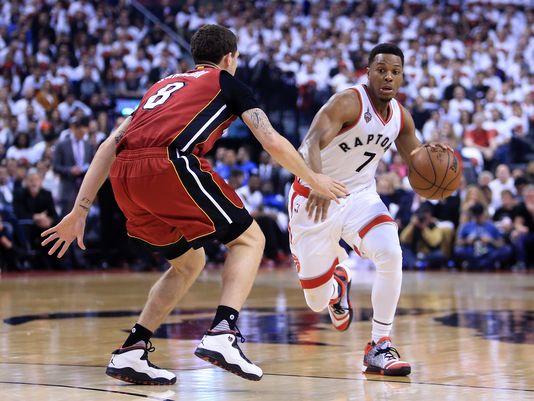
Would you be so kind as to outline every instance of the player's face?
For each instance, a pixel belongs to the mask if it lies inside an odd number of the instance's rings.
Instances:
[[[236,51],[233,55],[230,53],[229,61],[229,65],[227,69],[227,70],[231,75],[235,75],[237,68],[237,62],[239,55],[239,51]]]
[[[374,59],[368,70],[369,86],[374,96],[380,100],[386,102],[395,97],[398,92],[403,81],[403,69],[401,59],[400,57],[392,54],[378,54]]]

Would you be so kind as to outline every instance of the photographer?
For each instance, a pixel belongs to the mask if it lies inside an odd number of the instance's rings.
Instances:
[[[422,205],[418,211],[413,215],[410,222],[402,231],[400,235],[401,246],[403,251],[403,268],[411,268],[415,267],[422,268],[430,267],[435,268],[440,267],[443,263],[445,259],[441,249],[443,238],[442,229],[438,227],[436,219],[432,215],[432,209],[427,205]]]
[[[481,203],[476,203],[469,208],[470,220],[459,227],[455,256],[458,262],[463,268],[484,269],[489,269],[497,267],[497,265],[509,260],[512,254],[510,245],[504,245],[504,240],[502,235],[492,221],[486,217],[486,211],[484,207]]]

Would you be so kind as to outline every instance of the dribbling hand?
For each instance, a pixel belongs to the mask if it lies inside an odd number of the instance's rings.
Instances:
[[[50,228],[42,233],[40,237],[48,237],[40,244],[43,246],[55,241],[55,242],[47,254],[52,255],[59,249],[60,250],[56,257],[60,258],[64,255],[72,242],[76,239],[79,247],[84,251],[86,248],[83,242],[83,238],[86,219],[86,215],[82,213],[76,213],[71,211],[55,226]]]

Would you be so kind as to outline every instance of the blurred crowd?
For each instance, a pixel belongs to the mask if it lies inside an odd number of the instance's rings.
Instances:
[[[425,1],[421,0],[365,1],[172,1],[142,1],[162,23],[154,24],[125,1],[94,1],[10,0],[0,5],[0,263],[11,268],[77,268],[127,265],[135,269],[164,266],[161,256],[128,246],[123,217],[106,183],[90,216],[87,234],[88,252],[71,251],[60,263],[39,246],[39,235],[71,209],[77,190],[98,146],[122,117],[121,100],[139,100],[146,89],[161,77],[192,68],[189,56],[162,28],[164,24],[188,41],[195,30],[207,23],[219,23],[232,29],[238,37],[240,54],[238,76],[251,86],[276,128],[298,147],[319,107],[334,93],[366,80],[367,53],[378,43],[388,41],[398,44],[405,53],[405,81],[398,98],[413,116],[420,139],[450,143],[464,163],[464,180],[461,190],[444,201],[426,201],[412,192],[406,178],[408,170],[394,149],[388,153],[377,171],[378,191],[398,223],[406,268],[449,267],[471,269],[526,269],[534,261],[534,194],[534,9],[524,1]],[[264,264],[287,263],[289,256],[285,199],[292,177],[260,150],[245,126],[237,121],[209,157],[219,173],[235,188],[268,237]],[[206,250],[211,261],[223,260],[225,250],[216,243]]]

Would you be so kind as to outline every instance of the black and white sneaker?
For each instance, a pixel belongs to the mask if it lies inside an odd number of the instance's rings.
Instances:
[[[172,373],[166,370],[162,369],[151,363],[148,359],[148,353],[155,350],[150,341],[146,345],[144,341],[140,341],[129,347],[121,348],[113,351],[111,359],[106,370],[107,375],[116,379],[131,383],[146,385],[169,385],[176,383],[176,376]]]
[[[248,380],[259,381],[263,375],[262,369],[253,364],[243,353],[239,347],[237,337],[241,338],[242,343],[244,339],[239,331],[216,331],[208,330],[205,334],[195,352],[196,356],[230,372]]]

